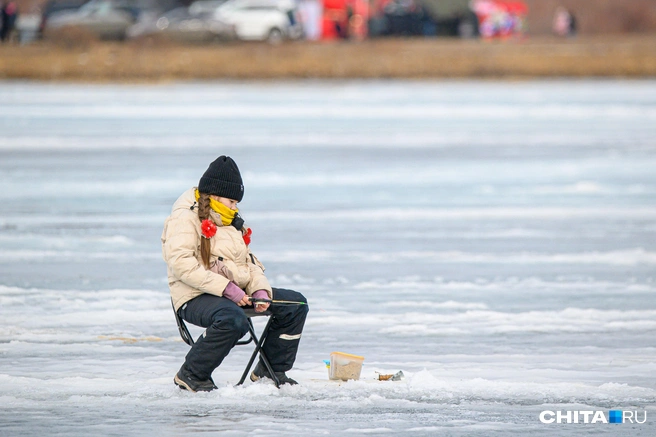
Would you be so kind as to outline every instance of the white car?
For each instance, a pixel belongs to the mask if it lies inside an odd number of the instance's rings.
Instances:
[[[243,40],[252,40],[267,41],[273,44],[279,43],[286,39],[299,39],[302,35],[302,27],[298,16],[298,12],[293,2],[284,0],[228,0],[217,8],[215,12],[215,18],[234,26],[237,38]]]

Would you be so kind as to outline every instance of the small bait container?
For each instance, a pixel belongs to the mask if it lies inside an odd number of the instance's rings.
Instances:
[[[329,378],[332,380],[341,380],[345,381],[350,380],[359,380],[364,359],[365,357],[341,352],[332,352],[330,356],[330,365]]]

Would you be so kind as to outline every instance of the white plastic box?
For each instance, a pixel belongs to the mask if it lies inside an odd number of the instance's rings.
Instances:
[[[350,380],[358,380],[360,377],[364,357],[340,352],[332,352],[330,356],[330,369],[329,378],[332,380],[341,380],[345,381]]]

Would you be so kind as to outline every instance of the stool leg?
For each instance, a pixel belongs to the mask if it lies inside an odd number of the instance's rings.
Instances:
[[[244,382],[251,368],[256,357],[259,353],[261,358],[273,380],[277,388],[279,388],[280,382],[272,369],[268,359],[262,351],[262,347],[268,335],[270,325],[272,321],[272,317],[269,317],[269,319],[259,340],[258,340],[251,321],[249,320],[249,328],[250,334],[257,344],[244,371],[237,385],[242,385]]]
[[[259,347],[262,340],[267,336],[263,335],[259,341],[255,333],[253,325],[250,319],[248,319],[248,327],[251,338],[255,340],[256,345],[254,350],[244,371],[237,385],[242,385],[244,382],[252,366],[256,356],[259,351]]]
[[[280,382],[274,372],[269,362],[268,358],[262,350],[262,345],[264,344],[264,340],[268,335],[268,322],[267,325],[267,330],[263,333],[263,337],[259,346],[259,351],[260,357],[264,363],[269,373],[277,388],[280,388]]]

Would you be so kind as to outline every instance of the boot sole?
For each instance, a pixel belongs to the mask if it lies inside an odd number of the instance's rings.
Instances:
[[[174,378],[174,381],[175,385],[176,385],[182,389],[187,390],[194,393],[197,392],[194,390],[187,384],[179,378],[178,379],[177,373]]]

